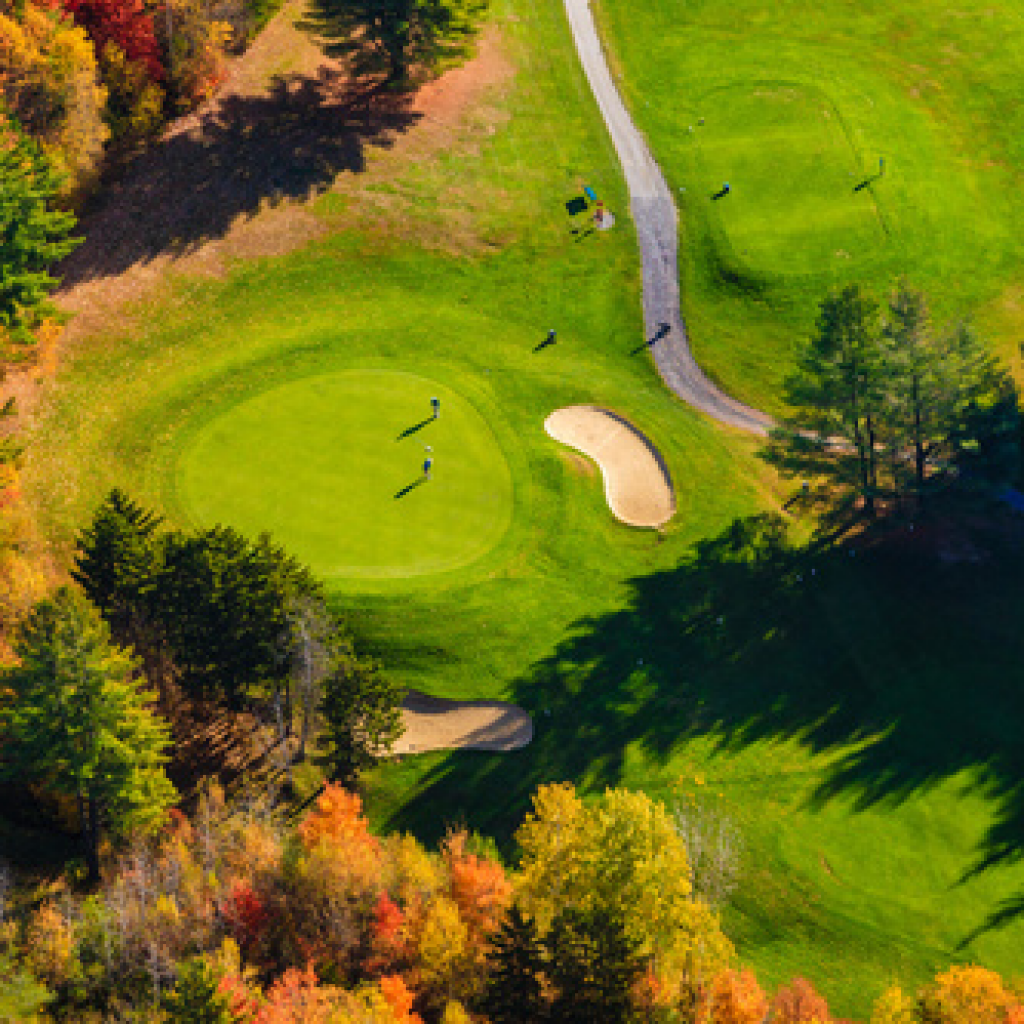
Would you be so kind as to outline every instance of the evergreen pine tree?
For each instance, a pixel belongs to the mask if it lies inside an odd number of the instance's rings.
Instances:
[[[475,31],[475,22],[487,7],[486,0],[313,0],[309,28],[325,40],[324,50],[329,56],[349,58],[356,75],[385,75],[389,85],[408,85],[413,67],[433,68],[443,58],[464,55],[469,39]]]
[[[38,782],[76,800],[90,875],[97,878],[100,831],[104,824],[121,834],[158,828],[176,794],[163,769],[170,727],[150,710],[150,699],[133,677],[133,664],[127,653],[110,645],[109,629],[85,598],[65,587],[51,599],[37,604],[15,636],[14,649],[20,664],[4,673],[0,711],[0,733],[4,738],[4,757],[0,765],[0,777],[26,782]]]
[[[153,593],[158,575],[159,551],[157,533],[162,521],[157,515],[141,507],[122,491],[114,488],[98,508],[90,525],[80,532],[76,540],[77,554],[72,576],[82,587],[86,595],[106,619],[116,640],[123,644],[133,643],[137,626],[151,608]]]
[[[73,214],[53,209],[53,203],[60,190],[61,180],[48,157],[37,143],[25,134],[10,115],[0,105],[0,327],[11,341],[20,344],[31,344],[33,330],[52,309],[46,298],[58,282],[48,273],[52,265],[72,251],[82,240],[68,237],[76,222]]]
[[[631,991],[643,968],[642,961],[628,937],[624,923],[600,906],[585,910],[569,907],[561,912],[555,920],[546,941],[550,976],[556,990],[550,1018],[556,1024],[620,1024],[631,1019]]]
[[[487,957],[489,981],[481,1009],[492,1024],[519,1024],[524,1021],[544,1021],[547,1014],[547,1004],[544,998],[541,980],[546,970],[543,948],[533,919],[525,915],[517,903],[512,908],[498,932],[491,939],[491,947]]]
[[[401,690],[382,674],[378,665],[368,660],[358,660],[350,649],[338,651],[334,665],[324,682],[323,716],[325,726],[322,739],[326,747],[326,759],[334,779],[347,783],[353,782],[360,771],[373,765],[380,756],[385,755],[403,730],[400,711]]]

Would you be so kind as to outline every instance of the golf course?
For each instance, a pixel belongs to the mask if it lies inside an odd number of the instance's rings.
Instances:
[[[723,914],[725,930],[767,987],[806,974],[840,1015],[862,1017],[893,976],[911,990],[950,962],[973,962],[1015,976],[1024,944],[1024,760],[1020,746],[1024,550],[1013,530],[984,525],[926,548],[927,529],[900,545],[820,542],[810,510],[786,507],[797,488],[759,457],[760,438],[710,418],[680,399],[659,376],[643,311],[641,254],[623,169],[579,61],[561,0],[493,0],[476,58],[427,88],[427,100],[371,132],[338,119],[347,140],[304,155],[323,180],[269,185],[237,221],[291,224],[260,251],[216,253],[230,229],[189,221],[115,267],[87,242],[62,301],[89,314],[32,419],[24,486],[54,561],[67,564],[77,533],[112,486],[122,488],[178,528],[229,525],[253,537],[265,531],[318,575],[356,644],[431,712],[434,699],[514,703],[533,723],[509,749],[403,751],[363,778],[372,827],[436,840],[454,823],[491,837],[512,863],[515,830],[538,784],[570,780],[587,796],[614,785],[640,789],[669,804],[695,802],[735,823],[744,843],[739,887]],[[593,9],[614,79],[678,202],[681,312],[699,365],[728,395],[775,416],[784,412],[784,386],[828,288],[854,281],[883,293],[903,274],[927,292],[939,320],[968,314],[1015,372],[1019,367],[1024,150],[1019,2],[802,4],[595,0]],[[89,297],[146,270],[161,253],[171,261],[116,309],[95,313]],[[621,484],[640,458],[657,501],[623,514],[639,483]],[[254,100],[245,137],[292,131]],[[298,94],[316,72],[295,71],[284,54],[268,71]],[[612,426],[641,453],[617,461],[605,446]],[[611,230],[594,231],[588,187],[616,219]],[[195,153],[230,147],[234,134],[217,127]],[[292,4],[276,26],[300,19]]]

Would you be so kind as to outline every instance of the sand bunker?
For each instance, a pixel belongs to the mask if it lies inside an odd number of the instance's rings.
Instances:
[[[533,738],[533,725],[529,714],[517,706],[506,702],[485,700],[451,700],[433,697],[410,690],[401,705],[405,732],[391,750],[396,754],[408,754],[440,749],[469,749],[485,751],[511,751],[526,746]]]
[[[598,464],[604,477],[606,500],[613,514],[626,524],[642,527],[659,527],[671,519],[676,509],[674,490],[669,473],[656,448],[644,435],[625,419],[607,410],[592,406],[571,406],[553,412],[545,421],[545,430],[554,439],[584,453]]]

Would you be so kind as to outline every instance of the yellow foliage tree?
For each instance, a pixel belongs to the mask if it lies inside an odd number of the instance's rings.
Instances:
[[[37,978],[49,987],[58,988],[67,983],[74,963],[74,936],[71,926],[58,908],[51,903],[45,903],[36,910],[29,921],[26,938],[25,951],[28,964]]]
[[[129,60],[124,52],[112,41],[108,41],[103,48],[100,58],[102,74],[109,90],[106,119],[114,138],[138,140],[152,135],[163,123],[164,92],[160,86],[151,80],[145,66],[139,62]]]
[[[0,14],[0,97],[23,126],[43,145],[60,170],[67,175],[69,195],[79,196],[93,183],[109,132],[103,120],[107,93],[101,83],[95,50],[86,33],[57,11],[44,10],[28,1],[17,14]]]
[[[421,989],[428,998],[440,1005],[461,993],[466,975],[470,941],[469,930],[461,918],[457,905],[446,896],[439,896],[426,906],[423,913],[411,927],[415,929],[416,969]]]
[[[729,963],[734,952],[713,911],[691,895],[686,848],[666,808],[642,793],[619,789],[608,789],[598,801],[584,806],[570,785],[541,786],[534,798],[533,809],[516,835],[523,852],[518,894],[524,908],[534,917],[542,931],[547,929],[559,909],[568,904],[584,911],[597,910],[623,922],[629,938],[639,952],[653,960],[660,981],[678,990],[698,988]]]
[[[914,998],[904,993],[899,985],[895,984],[886,989],[874,1004],[869,1024],[915,1024],[916,1019]]]
[[[1017,1005],[1016,996],[1005,987],[1000,975],[981,966],[953,966],[937,976],[934,984],[923,994],[922,1001],[929,1012],[942,1024],[1005,1024]]]

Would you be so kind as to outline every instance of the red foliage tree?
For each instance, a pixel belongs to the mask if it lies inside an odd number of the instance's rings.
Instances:
[[[114,43],[130,61],[144,66],[151,81],[160,82],[165,78],[165,72],[151,17],[146,13],[141,0],[60,0],[61,5],[86,32],[94,43],[97,53],[102,53],[108,41]]]
[[[374,908],[370,934],[371,953],[367,965],[370,970],[375,971],[396,966],[398,962],[404,958],[406,953],[404,932],[405,916],[396,903],[385,893],[381,893]]]
[[[250,952],[258,946],[266,933],[271,921],[271,912],[264,899],[246,882],[237,882],[221,906],[221,915],[232,935],[243,949]]]

